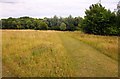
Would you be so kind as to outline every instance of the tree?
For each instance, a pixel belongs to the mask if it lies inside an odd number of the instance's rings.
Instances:
[[[117,5],[117,11],[118,9],[117,14],[120,15],[120,0]]]
[[[73,17],[71,16],[73,15],[69,15],[68,17],[64,19],[64,21],[66,24],[67,30],[72,31],[76,30],[75,29],[74,21],[75,23],[75,21]]]
[[[40,29],[43,30],[47,30],[48,29],[48,25],[44,22],[40,22]]]
[[[66,24],[62,22],[60,26],[60,30],[64,31],[65,29],[66,31]]]
[[[37,30],[41,30],[41,21],[37,19],[34,19],[33,24],[34,22],[34,29]]]
[[[120,34],[120,0],[117,5],[117,14],[116,19],[117,19],[116,23],[118,28],[118,34]]]
[[[113,28],[113,27],[117,27],[113,25],[116,23],[114,23],[115,21],[115,15],[114,17],[115,14],[109,10],[105,9],[105,7],[104,7],[100,4],[93,4],[88,8],[90,9],[85,11],[86,16],[84,18],[83,25],[82,23],[84,32],[89,33],[103,35],[108,35],[112,33],[113,35],[113,32],[111,32]]]
[[[58,22],[59,20],[59,18],[55,15],[52,20],[53,20],[53,24],[52,22],[53,26],[59,26]]]
[[[33,29],[34,26],[33,25],[32,21],[29,19],[26,20],[26,25],[27,29]]]
[[[2,29],[2,20],[0,20],[0,29]]]
[[[1,19],[2,24],[1,22],[2,26],[1,25],[2,29],[6,29],[7,23],[6,19]]]

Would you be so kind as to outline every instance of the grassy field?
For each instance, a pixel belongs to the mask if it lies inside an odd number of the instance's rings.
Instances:
[[[67,35],[72,36],[74,38],[78,39],[83,42],[93,47],[101,52],[106,55],[116,60],[118,60],[118,37],[116,36],[103,36],[95,35],[85,34],[81,32],[70,32],[72,33],[68,32],[67,31]]]
[[[2,73],[3,76],[12,77],[16,76],[19,77],[46,77],[104,77],[102,76],[109,77],[117,77],[118,75],[117,50],[118,50],[117,45],[118,44],[117,40],[118,38],[113,36],[109,37],[110,36],[101,36],[89,35],[78,32],[69,32],[49,31],[44,31],[24,30],[2,30],[2,64],[3,68]]]

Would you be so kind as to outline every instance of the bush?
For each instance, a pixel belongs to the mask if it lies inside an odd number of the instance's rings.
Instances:
[[[66,24],[65,23],[61,23],[60,28],[60,30],[64,31],[65,29],[66,31]]]
[[[44,22],[41,22],[40,25],[40,29],[43,30],[47,30],[48,29],[48,25]]]

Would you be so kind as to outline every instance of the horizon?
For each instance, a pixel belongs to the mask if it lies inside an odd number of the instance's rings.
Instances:
[[[50,0],[35,0],[37,1],[31,0],[0,0],[0,8],[1,6],[0,11],[1,11],[0,18],[1,19],[7,18],[11,17],[16,18],[27,16],[34,18],[42,18],[46,17],[49,18],[54,17],[54,15],[58,16],[59,17],[69,17],[67,16],[72,15],[74,17],[79,17],[79,16],[83,18],[85,15],[85,10],[90,8],[89,7],[90,5],[95,4],[99,2],[99,0],[84,0],[86,1],[80,0],[82,1],[76,0],[70,0],[72,1],[66,0],[59,0],[61,1],[54,0],[48,1]],[[118,5],[119,0],[109,0],[105,1],[107,0],[102,0],[101,2],[102,6],[106,8],[106,9],[110,9],[112,13],[117,7],[117,3]]]

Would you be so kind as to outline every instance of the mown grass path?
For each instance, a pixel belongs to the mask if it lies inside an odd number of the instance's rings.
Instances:
[[[92,45],[88,45],[87,43],[83,43],[80,39],[74,38],[74,34],[70,36],[71,32],[50,31],[44,31],[24,30],[3,30],[2,33],[2,76],[5,77],[117,77],[118,73],[118,64],[116,60],[114,60],[106,55],[105,55],[98,50],[92,47]],[[78,38],[83,37],[78,35],[77,34]]]
[[[117,63],[118,65],[117,61],[114,60],[108,57],[97,50],[88,45],[83,43],[77,39],[73,38],[69,36],[64,33],[58,33],[58,34],[62,41],[62,43],[68,54],[71,58],[71,60],[73,67],[74,72],[75,70],[75,74],[74,76],[86,77],[86,76],[90,77],[88,76],[93,77],[91,76],[96,77],[94,76],[101,77],[99,76],[104,77],[102,76],[107,77],[117,77],[118,75],[118,67]]]

